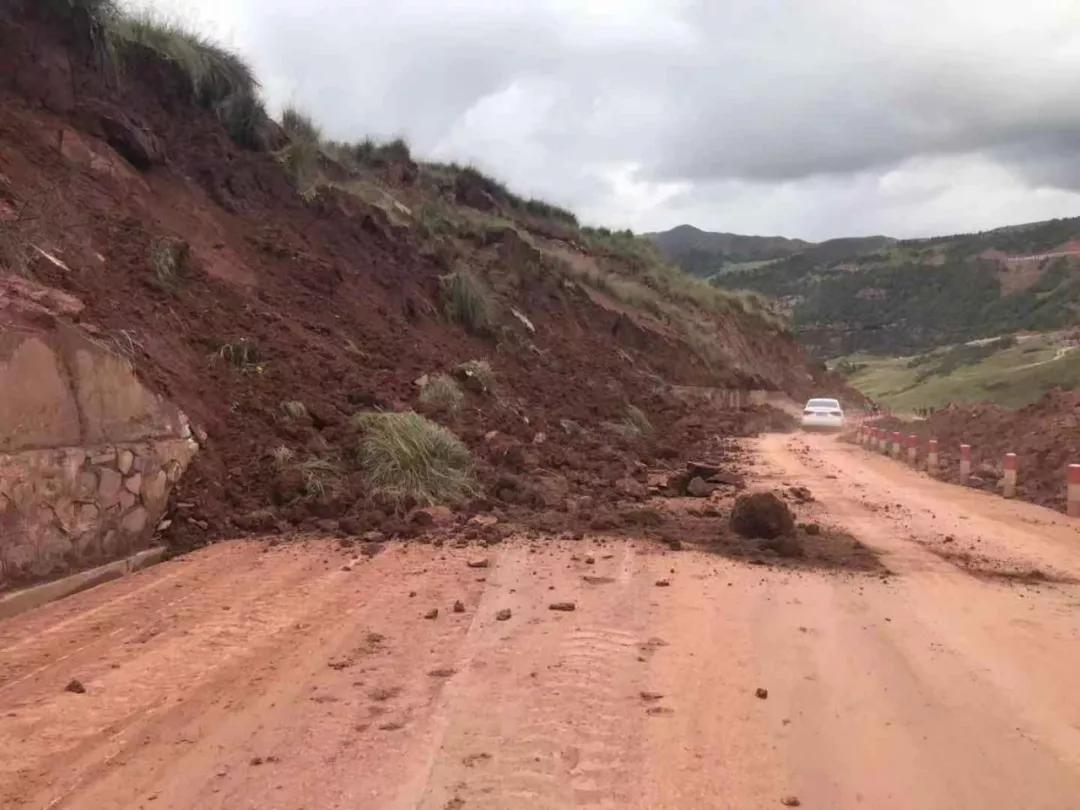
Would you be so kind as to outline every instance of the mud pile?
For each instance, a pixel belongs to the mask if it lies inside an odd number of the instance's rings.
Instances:
[[[565,278],[525,275],[517,265],[520,235],[577,259],[594,260],[579,234],[524,220],[465,239],[436,238],[431,228],[331,185],[303,197],[290,185],[274,153],[239,148],[214,116],[178,93],[177,67],[150,57],[113,76],[74,32],[16,13],[0,14],[0,225],[3,273],[18,273],[76,298],[83,307],[73,322],[100,344],[129,359],[143,382],[184,409],[203,449],[173,495],[171,540],[186,547],[239,531],[287,531],[350,518],[353,529],[400,530],[400,514],[369,498],[350,461],[354,439],[348,420],[357,410],[417,408],[418,380],[471,360],[488,360],[497,379],[493,393],[469,392],[459,413],[438,418],[463,438],[476,454],[484,495],[465,512],[502,498],[516,508],[572,513],[566,499],[576,492],[623,498],[644,462],[689,455],[705,434],[743,435],[778,421],[771,409],[702,414],[671,396],[671,384],[780,390],[802,397],[824,372],[810,367],[791,336],[735,314],[716,324],[726,362],[708,361],[667,324]],[[492,288],[500,315],[495,328],[475,335],[445,315],[442,279],[464,266],[482,271]],[[381,174],[381,188],[421,210],[426,203],[459,204],[453,189],[443,196],[417,185],[417,167]],[[282,458],[328,463],[336,470],[332,481],[313,487],[281,467]],[[652,429],[641,436],[618,430],[630,404],[646,414]]]

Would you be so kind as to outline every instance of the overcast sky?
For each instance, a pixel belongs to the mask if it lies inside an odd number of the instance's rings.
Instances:
[[[1080,3],[1075,0],[669,0],[140,0],[179,17],[244,54],[256,67],[272,110],[290,102],[307,111],[335,138],[404,135],[419,157],[474,163],[525,195],[538,196],[571,208],[587,223],[656,231],[685,222],[710,230],[820,238],[876,233],[902,237],[951,233],[1080,213]]]

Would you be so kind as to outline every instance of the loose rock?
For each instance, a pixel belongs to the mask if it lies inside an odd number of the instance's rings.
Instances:
[[[769,491],[738,496],[731,514],[730,522],[733,530],[744,537],[770,539],[792,534],[795,527],[794,518],[789,508],[774,494]]]
[[[472,559],[467,562],[468,567],[477,569],[482,568],[489,568],[489,562],[488,558],[480,558],[478,559]]]
[[[755,692],[756,697],[763,700],[768,698],[768,690],[764,688],[758,687]]]
[[[699,477],[693,477],[686,486],[686,493],[691,496],[702,498],[707,497],[712,494],[714,487],[706,482],[705,480]]]
[[[65,688],[66,691],[78,694],[85,694],[86,690],[83,684],[77,679],[72,679]]]
[[[655,587],[670,587],[670,581],[666,579],[660,579],[655,582]]]
[[[433,619],[437,618],[439,614],[439,610],[437,608],[433,608],[427,612],[424,616],[425,619]]]
[[[556,602],[549,605],[549,610],[568,612],[573,611],[577,608],[574,602]]]
[[[453,606],[453,611],[456,613],[461,613],[465,612],[465,606],[461,600],[456,600]]]
[[[498,611],[495,615],[496,621],[505,621],[510,619],[512,615],[511,609],[507,608]]]

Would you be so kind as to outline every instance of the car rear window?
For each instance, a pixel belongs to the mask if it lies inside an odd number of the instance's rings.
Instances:
[[[838,401],[833,399],[810,399],[805,407],[810,408],[826,408],[839,409],[840,406]]]

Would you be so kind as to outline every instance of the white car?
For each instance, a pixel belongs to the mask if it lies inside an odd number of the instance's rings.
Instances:
[[[804,429],[843,430],[845,423],[845,419],[843,411],[838,400],[827,398],[813,398],[808,401],[804,407],[801,424]]]

